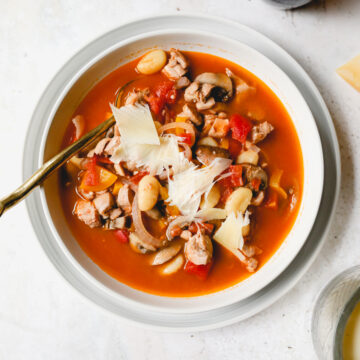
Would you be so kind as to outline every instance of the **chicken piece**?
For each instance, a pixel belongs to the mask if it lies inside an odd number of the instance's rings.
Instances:
[[[194,102],[199,101],[199,94],[200,84],[196,82],[192,82],[185,90],[184,94],[184,98],[186,102]]]
[[[251,257],[249,259],[248,257],[244,263],[246,265],[246,269],[250,272],[255,272],[255,269],[256,271],[258,264],[258,262],[255,258]]]
[[[209,114],[205,115],[205,124],[203,129],[203,133],[205,133],[215,138],[222,138],[226,136],[230,128],[230,123],[225,112],[221,112],[218,114]]]
[[[133,105],[136,103],[145,103],[146,99],[149,95],[150,94],[150,90],[147,88],[143,89],[135,89],[130,93],[128,95],[125,101],[125,105]]]
[[[175,83],[175,86],[174,84],[175,89],[182,89],[190,85],[190,81],[187,77],[183,76],[184,77],[180,77]]]
[[[107,144],[104,150],[104,152],[108,155],[113,155],[113,152],[119,147],[120,143],[120,136],[115,136],[110,139],[110,140]]]
[[[274,127],[268,122],[267,121],[260,123],[260,124],[253,127],[251,131],[251,140],[253,143],[257,143],[265,139],[274,129]]]
[[[102,138],[97,144],[94,149],[94,154],[98,155],[102,155],[104,152],[104,150],[107,145],[110,141],[112,139],[108,138]]]
[[[119,217],[115,219],[111,220],[112,219],[108,219],[105,224],[105,228],[109,230],[120,229],[124,229],[125,227],[126,221],[126,217],[122,216],[124,217]]]
[[[124,210],[125,214],[131,214],[132,208],[132,203],[134,195],[128,184],[127,184],[120,188],[117,199],[117,202],[118,206],[122,208]]]
[[[112,195],[108,192],[104,193],[96,196],[94,200],[93,199],[93,203],[97,210],[104,219],[108,218],[109,216],[109,211],[113,208],[114,204],[114,200]]]
[[[188,71],[189,64],[187,60],[183,54],[178,50],[171,48],[170,51],[170,58],[167,64],[163,69],[162,71],[168,78],[172,80],[176,80],[184,76]]]
[[[197,158],[202,164],[207,165],[207,166],[211,164],[214,159],[218,157],[225,158],[230,158],[230,154],[228,150],[218,147],[211,146],[205,145],[198,145],[195,153]]]
[[[117,208],[110,210],[109,216],[110,220],[114,220],[122,215],[122,209],[118,208]]]
[[[201,125],[203,122],[202,116],[198,112],[194,107],[194,106],[189,104],[185,104],[183,107],[183,112],[178,115],[179,117],[183,117],[187,118],[196,125]]]
[[[187,259],[196,265],[205,265],[209,263],[212,258],[213,248],[211,240],[207,235],[198,232],[193,236],[189,239],[185,246],[185,255]]]
[[[247,245],[245,244],[241,250],[241,251],[245,256],[249,258],[262,253],[262,250],[256,246],[254,245]]]
[[[96,208],[92,202],[87,200],[79,200],[76,202],[75,209],[75,213],[79,219],[80,220],[82,221],[87,225],[92,228],[101,226],[100,217],[98,212]]]
[[[200,111],[207,110],[211,108],[215,105],[215,99],[212,97],[207,100],[206,100],[202,98],[201,100],[196,103],[196,109]]]

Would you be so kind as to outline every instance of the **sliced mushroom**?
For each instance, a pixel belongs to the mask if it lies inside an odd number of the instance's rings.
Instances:
[[[195,78],[195,82],[202,84],[209,84],[214,86],[214,89],[211,89],[214,96],[216,100],[225,102],[229,100],[232,96],[233,92],[233,85],[231,79],[226,75],[222,73],[213,73],[207,72],[199,75]]]
[[[251,205],[256,206],[260,206],[262,203],[265,197],[264,191],[260,191],[257,195],[256,197],[251,200]]]
[[[264,169],[263,170],[260,166],[256,166],[249,164],[242,164],[242,165],[245,170],[245,176],[248,183],[247,185],[251,190],[255,190],[252,187],[252,180],[256,178],[261,180],[260,190],[264,190],[268,185],[268,176]]]
[[[196,153],[197,159],[202,163],[205,165],[209,165],[214,159],[218,157],[225,158],[230,158],[230,156],[229,151],[223,148],[205,145],[199,145],[201,146],[197,146]]]

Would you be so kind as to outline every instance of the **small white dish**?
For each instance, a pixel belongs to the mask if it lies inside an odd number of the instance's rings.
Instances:
[[[39,219],[31,218],[40,238],[48,237],[47,241],[42,240],[42,245],[50,258],[66,279],[90,299],[108,309],[127,317],[125,312],[119,309],[132,309],[144,313],[148,312],[168,314],[168,319],[176,318],[177,314],[189,315],[217,309],[219,310],[227,305],[238,303],[263,289],[275,281],[296,256],[304,244],[313,225],[318,211],[323,187],[323,157],[321,145],[315,122],[305,101],[290,79],[275,65],[268,59],[248,46],[230,38],[212,34],[199,30],[170,29],[147,33],[148,28],[144,27],[144,33],[122,41],[116,40],[116,31],[106,35],[106,46],[100,39],[84,49],[62,69],[49,87],[59,86],[53,93],[53,97],[41,102],[36,112],[46,112],[50,120],[40,123],[41,132],[35,141],[41,141],[40,154],[37,160],[37,166],[58,150],[65,127],[75,107],[91,85],[121,64],[140,55],[148,49],[157,46],[165,48],[175,46],[185,50],[192,50],[215,54],[233,61],[246,68],[260,78],[273,90],[288,109],[298,133],[304,157],[304,192],[299,215],[291,232],[275,255],[256,273],[249,278],[233,287],[210,295],[188,298],[173,298],[150,295],[130,288],[113,279],[96,266],[83,252],[73,238],[64,220],[58,196],[50,190],[56,186],[57,176],[50,178],[41,193],[41,201],[29,205],[32,211],[39,215]],[[252,30],[242,27],[244,34],[253,35]],[[94,43],[101,50],[94,55]],[[139,318],[131,320],[142,322]],[[204,17],[201,21],[211,20]]]

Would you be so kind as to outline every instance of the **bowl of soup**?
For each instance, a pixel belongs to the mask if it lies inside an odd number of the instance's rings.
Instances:
[[[323,179],[323,161],[321,143],[312,114],[297,88],[281,69],[257,51],[237,41],[205,33],[180,30],[148,33],[114,44],[88,61],[68,83],[66,90],[53,103],[53,115],[45,132],[41,135],[42,149],[41,160],[45,160],[109,118],[114,117],[116,124],[102,137],[68,161],[60,171],[49,179],[42,190],[42,204],[52,236],[68,261],[72,263],[84,282],[91,283],[99,296],[112,296],[114,301],[161,311],[184,312],[204,311],[233,303],[254,294],[275,279],[292,261],[306,240],[316,217],[322,193]]]

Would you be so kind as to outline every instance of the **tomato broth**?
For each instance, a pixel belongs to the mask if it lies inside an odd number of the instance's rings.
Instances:
[[[248,118],[256,125],[259,119],[268,121],[275,129],[270,136],[261,143],[260,159],[269,175],[279,167],[282,171],[281,184],[284,189],[290,189],[296,201],[284,200],[280,198],[276,209],[260,206],[252,212],[251,243],[262,249],[262,253],[257,256],[259,269],[270,259],[279,248],[291,229],[296,219],[301,201],[303,185],[303,164],[301,148],[294,125],[284,106],[268,86],[247,70],[225,59],[204,53],[190,52],[183,52],[190,63],[190,78],[194,79],[198,75],[204,72],[224,73],[226,67],[256,89],[256,92],[238,101],[234,99],[228,102],[216,104],[216,108],[225,111],[229,114],[236,113]],[[196,296],[211,293],[233,286],[251,275],[240,261],[229,251],[213,240],[214,249],[211,269],[206,279],[202,279],[187,272],[180,271],[167,276],[159,274],[159,267],[149,265],[152,254],[141,254],[133,251],[128,244],[118,240],[111,231],[100,228],[90,228],[76,217],[73,212],[78,196],[75,186],[70,183],[64,169],[59,176],[59,191],[66,220],[76,240],[87,255],[104,271],[119,281],[138,290],[153,294],[176,297]],[[140,75],[136,69],[137,59],[118,68],[97,83],[87,94],[76,109],[74,116],[81,115],[85,120],[85,132],[89,131],[111,116],[110,103],[114,103],[118,92],[122,86],[135,79],[124,90],[124,96],[137,88],[152,88],[166,80],[166,76],[161,72],[150,75]],[[63,142],[63,148],[74,141],[74,127],[70,119]],[[175,117],[180,112],[185,101],[179,98],[176,103],[169,105],[170,111]],[[156,224],[151,232],[157,234]],[[268,196],[275,191],[271,188]]]

